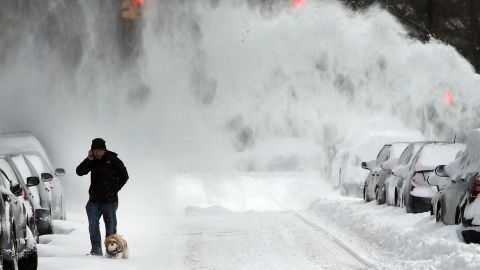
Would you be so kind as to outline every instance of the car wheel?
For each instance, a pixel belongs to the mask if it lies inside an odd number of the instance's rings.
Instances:
[[[375,193],[375,199],[379,205],[383,204],[382,199],[380,196],[381,195],[380,193],[380,189],[377,187],[376,186]]]
[[[395,187],[395,200],[394,198],[395,202],[395,206],[399,207],[398,192],[398,191]]]
[[[36,270],[38,265],[38,253],[36,247],[35,247],[31,250],[27,251],[26,255],[23,257],[18,261],[19,269],[22,270]]]
[[[376,189],[376,199],[378,204],[381,205],[385,204],[386,202],[386,192],[384,188],[383,192],[378,186]]]
[[[3,268],[1,269],[8,270],[17,270],[19,269],[19,265],[17,249],[17,244],[15,230],[15,226],[13,222],[10,226],[11,226],[10,231],[10,237],[9,244],[12,248],[11,253],[10,252],[11,258],[7,259],[3,258]]]
[[[39,234],[38,229],[35,223],[33,226],[34,227],[32,231],[32,233],[35,239],[36,243],[39,243]]]
[[[61,209],[62,215],[61,220],[66,220],[67,218],[66,209],[64,199],[62,195],[61,198]]]
[[[462,223],[463,212],[461,208],[457,208],[456,214],[455,217],[455,224],[457,225]]]
[[[50,224],[48,230],[47,228],[46,234],[54,234],[53,230],[53,226],[54,225]],[[39,243],[38,240],[37,243]]]
[[[436,222],[441,222],[442,220],[442,208],[440,204],[437,207],[436,218]]]
[[[366,202],[370,202],[371,200],[371,198],[369,197],[366,189],[364,189],[364,199]]]

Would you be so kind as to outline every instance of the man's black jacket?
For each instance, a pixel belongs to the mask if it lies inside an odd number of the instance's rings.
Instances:
[[[87,158],[77,167],[76,171],[77,175],[82,176],[91,172],[91,184],[89,189],[90,201],[99,203],[110,202],[118,202],[118,192],[126,183],[129,178],[127,170],[122,161],[118,158],[116,153],[109,151],[107,151],[102,159],[98,160],[96,159],[90,160]]]

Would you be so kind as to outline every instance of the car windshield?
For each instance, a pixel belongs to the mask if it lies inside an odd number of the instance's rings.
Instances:
[[[26,155],[25,156],[26,160],[30,163],[33,168],[37,173],[39,175],[42,173],[50,173],[45,164],[45,163],[40,156],[33,154],[28,154]]]
[[[391,146],[389,145],[385,145],[387,146],[384,146],[378,155],[377,160],[377,165],[378,165],[384,162],[389,159],[390,154],[390,150]]]
[[[18,170],[22,181],[26,182],[26,179],[31,176],[32,176],[32,174],[25,161],[23,157],[24,156],[15,156],[11,158],[13,163],[14,163]]]
[[[425,145],[419,154],[415,167],[416,167],[416,171],[427,170],[433,170],[436,166],[448,164],[454,160],[459,152],[465,150],[465,145],[459,144],[429,144]]]
[[[393,143],[390,149],[390,159],[395,158],[399,158],[403,152],[409,144],[407,143]]]
[[[3,175],[15,185],[19,183],[15,173],[11,167],[5,159],[0,159],[0,168],[5,175]],[[9,186],[5,187],[8,189],[10,188],[10,182],[6,180],[5,184]]]
[[[401,155],[398,162],[399,165],[407,165],[410,160],[412,156],[412,153],[414,145],[412,144],[410,144],[404,151]]]

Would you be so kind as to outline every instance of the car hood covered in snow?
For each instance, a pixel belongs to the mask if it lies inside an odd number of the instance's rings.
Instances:
[[[423,171],[434,170],[436,166],[443,164],[449,163],[455,159],[466,147],[464,144],[459,144],[457,143],[453,144],[437,143],[425,145],[419,154],[418,159],[415,165],[415,171]]]

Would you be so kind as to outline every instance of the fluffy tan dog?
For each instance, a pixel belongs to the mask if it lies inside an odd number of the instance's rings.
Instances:
[[[129,255],[128,245],[127,244],[126,240],[124,240],[122,236],[116,234],[110,236],[106,238],[104,243],[106,249],[107,257],[119,259],[128,259]]]

